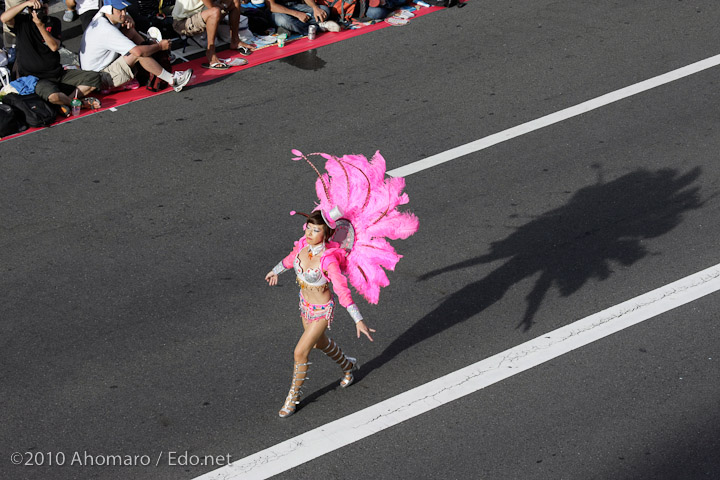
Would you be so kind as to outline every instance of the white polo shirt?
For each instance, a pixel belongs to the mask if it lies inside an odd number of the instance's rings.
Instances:
[[[100,71],[112,63],[115,59],[128,53],[136,44],[128,38],[119,30],[119,26],[114,25],[105,17],[105,13],[112,14],[112,6],[107,5],[102,7],[92,20],[84,34],[81,43],[79,55],[81,68],[85,70]]]

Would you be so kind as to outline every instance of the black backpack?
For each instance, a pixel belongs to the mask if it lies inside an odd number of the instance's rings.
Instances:
[[[55,122],[57,118],[57,111],[55,107],[36,94],[22,95],[11,93],[2,98],[3,103],[12,107],[19,112],[24,123],[30,127],[43,127],[48,126]]]
[[[15,109],[8,105],[0,103],[0,137],[3,137],[14,134],[27,129],[27,126],[22,123],[18,118],[19,114]]]
[[[148,90],[155,92],[163,90],[169,86],[168,83],[151,73],[146,71],[138,62],[135,74],[135,78],[139,83],[141,85],[145,85]],[[165,51],[161,50],[156,52],[151,57],[156,60],[161,67],[172,74],[172,64],[170,55],[170,51]],[[144,45],[154,44],[154,41],[146,41],[141,44]]]
[[[160,65],[164,69],[172,74],[173,73],[170,52],[161,50],[157,52],[152,56]],[[146,86],[148,90],[155,92],[163,90],[169,86],[169,84],[156,75],[149,73],[149,77]]]

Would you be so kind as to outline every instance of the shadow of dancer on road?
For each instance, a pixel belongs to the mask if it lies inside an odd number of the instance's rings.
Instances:
[[[700,167],[684,174],[672,169],[652,171],[640,169],[608,182],[603,181],[601,174],[596,184],[585,187],[576,192],[564,206],[547,212],[520,227],[506,238],[492,243],[488,253],[422,275],[419,280],[424,281],[444,273],[506,259],[504,263],[481,279],[467,285],[444,299],[441,304],[418,321],[396,339],[379,355],[362,366],[362,375],[386,363],[405,350],[480,313],[503,297],[510,288],[525,279],[539,275],[528,297],[526,311],[518,327],[529,330],[545,295],[552,286],[556,286],[563,297],[578,291],[590,278],[605,280],[611,275],[613,262],[628,267],[650,253],[641,242],[645,239],[658,237],[670,231],[680,223],[684,212],[702,207],[698,186],[691,186],[701,174]]]

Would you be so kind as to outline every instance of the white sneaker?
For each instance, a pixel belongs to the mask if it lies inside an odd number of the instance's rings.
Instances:
[[[321,31],[337,32],[341,32],[341,28],[339,24],[334,21],[330,20],[318,23],[318,27],[319,27]]]
[[[64,22],[72,22],[75,18],[75,11],[73,10],[66,10],[62,18]]]
[[[173,83],[172,87],[176,92],[180,92],[184,86],[188,84],[192,77],[192,72],[193,74],[192,68],[184,71],[177,71],[173,73]]]

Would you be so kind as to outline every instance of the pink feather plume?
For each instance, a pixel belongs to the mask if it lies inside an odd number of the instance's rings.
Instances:
[[[370,162],[363,155],[346,155],[338,158],[327,154],[317,154],[326,159],[325,171],[316,182],[316,187],[319,203],[315,210],[322,209],[325,213],[338,205],[344,217],[352,223],[355,231],[355,244],[345,261],[344,272],[355,289],[369,302],[374,304],[378,303],[380,288],[390,285],[385,270],[393,270],[401,257],[386,239],[405,239],[417,231],[419,224],[418,218],[412,213],[399,211],[396,207],[409,203],[409,196],[403,192],[405,184],[404,178],[385,178],[386,163],[381,154],[377,151]],[[293,149],[294,160],[307,159],[301,152]]]

